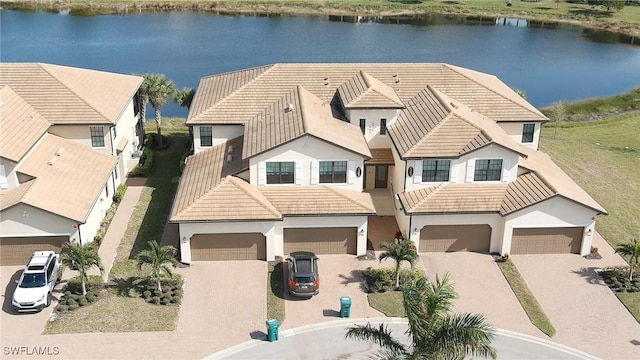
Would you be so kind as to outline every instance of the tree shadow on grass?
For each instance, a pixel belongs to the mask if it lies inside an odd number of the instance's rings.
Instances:
[[[115,289],[118,296],[127,297],[135,297],[141,294],[143,286],[146,281],[146,278],[142,278],[135,276],[131,276],[125,279],[119,278],[113,280],[113,288]]]
[[[139,230],[131,249],[128,258],[135,259],[138,253],[147,247],[148,242],[154,240],[160,241],[162,237],[177,187],[181,171],[180,166],[180,161],[188,149],[187,145],[189,141],[188,133],[172,133],[167,135],[171,144],[167,149],[154,151],[153,163],[151,172],[146,182],[146,187],[151,188],[151,198],[143,218],[140,225]]]

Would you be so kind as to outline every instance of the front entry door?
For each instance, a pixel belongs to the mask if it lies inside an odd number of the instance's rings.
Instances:
[[[375,188],[387,188],[387,182],[388,166],[384,165],[380,165],[376,167]]]

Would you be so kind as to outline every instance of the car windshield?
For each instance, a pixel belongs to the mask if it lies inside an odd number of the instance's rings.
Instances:
[[[295,278],[295,282],[298,283],[312,283],[314,280],[314,278],[310,276],[296,276]]]
[[[19,285],[20,288],[32,288],[41,287],[46,285],[46,278],[44,273],[28,273],[23,276],[22,280]]]

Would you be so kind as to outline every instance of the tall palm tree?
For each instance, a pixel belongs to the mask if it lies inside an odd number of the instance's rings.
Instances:
[[[381,248],[386,251],[380,254],[379,259],[380,262],[389,258],[393,259],[395,263],[394,275],[396,279],[395,284],[396,290],[399,286],[400,268],[402,262],[405,261],[409,262],[412,268],[419,257],[414,244],[411,240],[400,237],[395,239],[393,243],[382,243]]]
[[[86,296],[86,284],[88,281],[87,271],[96,266],[100,269],[101,276],[105,271],[98,253],[97,244],[94,242],[83,245],[76,243],[65,243],[60,257],[62,264],[67,267],[78,270],[81,281],[82,294]]]
[[[157,128],[158,140],[158,144],[161,148],[162,144],[161,119],[161,110],[169,98],[173,98],[176,91],[175,85],[171,80],[167,79],[165,75],[161,74],[145,74],[146,90],[149,100],[154,108],[155,118]]]
[[[155,280],[158,290],[162,293],[161,282],[161,278],[165,275],[170,278],[173,276],[170,266],[175,268],[178,264],[178,262],[175,258],[177,251],[173,246],[166,246],[160,247],[156,240],[148,242],[150,248],[140,252],[137,256],[137,264],[140,269],[142,269],[143,265],[149,265],[151,268],[151,281]]]
[[[195,90],[191,88],[187,87],[183,87],[182,89],[177,89],[174,94],[173,99],[176,104],[189,110],[195,94]]]
[[[406,333],[412,343],[406,345],[393,337],[390,330],[383,324],[376,328],[370,324],[353,326],[347,332],[345,337],[364,341],[374,342],[382,348],[379,354],[381,358],[392,359],[462,359],[470,357],[487,357],[496,358],[496,351],[491,344],[494,336],[492,326],[487,323],[483,315],[466,313],[456,314],[450,314],[453,305],[453,301],[457,295],[449,278],[447,274],[442,280],[437,276],[434,284],[425,277],[415,280],[409,280],[402,284],[403,304],[408,320],[409,327]]]
[[[152,74],[140,74],[134,73],[131,75],[139,76],[143,76],[143,81],[140,86],[138,90],[138,103],[140,114],[141,120],[144,122],[146,119],[146,108],[149,101],[149,91],[148,93],[149,82],[148,77]]]
[[[634,270],[640,266],[640,244],[637,238],[633,238],[633,239],[627,242],[628,243],[619,244],[616,248],[615,252],[621,255],[629,258],[629,280],[633,282],[633,274]]]

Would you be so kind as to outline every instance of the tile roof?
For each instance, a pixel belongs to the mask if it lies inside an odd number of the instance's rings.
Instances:
[[[233,175],[248,169],[249,165],[248,160],[243,160],[241,156],[242,150],[243,137],[241,136],[188,157],[186,165],[181,178],[177,193],[175,197],[170,219],[193,218],[194,214],[188,213],[190,207],[197,202],[202,201],[204,197],[209,196],[211,191],[225,178],[229,175]],[[231,162],[227,162],[230,154],[231,156]]]
[[[499,212],[508,184],[488,184],[484,185],[476,184],[442,184],[437,186],[406,192],[399,194],[400,200],[406,212],[416,214],[470,213],[487,212]]]
[[[361,70],[358,74],[338,87],[337,91],[345,109],[364,108],[403,108],[404,105],[393,89],[389,86],[376,79],[364,71]]]
[[[284,215],[370,215],[375,214],[375,207],[369,193],[359,192],[340,189],[329,186],[290,186],[274,187],[262,186],[258,188],[273,205]]]
[[[428,86],[432,87],[467,105],[476,111],[496,121],[547,121],[546,117],[520,97],[494,76],[460,68],[445,64],[404,63],[386,64],[367,63],[341,64],[311,64],[282,63],[206,77],[201,79],[186,125],[225,123],[246,123],[283,97],[298,85],[303,87],[326,103],[332,103],[341,86],[344,92],[348,82],[354,82],[365,73],[377,83],[370,87],[369,92],[381,94],[390,102],[394,97],[389,90],[393,90],[401,104],[405,104]],[[353,96],[347,97],[355,99],[356,91]]]
[[[365,160],[365,165],[394,165],[395,161],[392,152],[391,148],[374,148],[370,150],[372,155],[372,159]]]
[[[143,78],[138,76],[125,75],[71,67],[40,63],[0,63],[0,85],[8,85],[52,124],[114,124],[130,102],[142,82]]]
[[[47,131],[51,124],[8,86],[1,86],[0,91],[0,157],[2,157],[15,162],[19,162],[36,143]]]
[[[518,177],[516,181],[510,183],[506,191],[503,202],[500,209],[500,214],[505,215],[511,213],[552,197],[556,195],[555,190],[549,186],[539,177],[534,173],[526,173]]]
[[[302,87],[298,86],[275,102],[263,112],[246,123],[244,132],[243,157],[248,158],[256,155],[305,135],[310,135],[370,158],[370,153],[367,143],[358,127],[335,118],[329,105]]]
[[[72,141],[48,133],[43,139],[16,169],[18,173],[24,174],[35,179],[21,185],[11,190],[5,191],[2,200],[14,198],[9,202],[15,204],[19,202],[80,222],[84,222],[98,197],[102,192],[109,176],[117,161],[117,157],[96,152],[85,146]],[[15,199],[20,197],[19,201]]]

